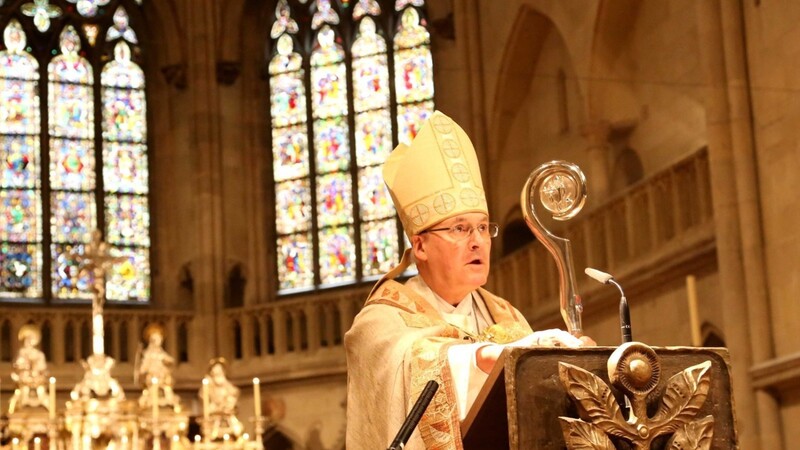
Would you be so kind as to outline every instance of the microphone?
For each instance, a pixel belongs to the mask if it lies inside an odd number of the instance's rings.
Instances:
[[[427,381],[427,383],[401,427],[396,436],[390,445],[387,450],[402,450],[409,439],[440,385],[434,380]]]
[[[620,292],[621,296],[619,308],[620,319],[622,340],[623,343],[632,342],[632,337],[630,316],[628,303],[621,285],[610,274],[591,268],[586,268],[585,273],[592,278],[603,284],[611,284],[617,287]]]

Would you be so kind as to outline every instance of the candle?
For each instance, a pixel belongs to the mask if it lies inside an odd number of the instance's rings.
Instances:
[[[17,450],[18,448],[19,443],[19,439],[15,437],[15,438],[12,439],[12,450]]]
[[[54,421],[56,417],[56,377],[49,377],[49,417],[51,421]]]
[[[158,419],[159,409],[159,398],[158,394],[159,382],[158,378],[154,377],[151,380],[151,387],[150,391],[151,395],[152,410],[153,424],[153,430],[155,435],[155,429],[156,423]]]
[[[41,438],[39,437],[35,437],[34,440],[34,450],[41,450]]]
[[[261,416],[261,405],[260,384],[260,380],[257,378],[253,378],[254,401],[255,418],[257,422]]]
[[[701,331],[699,321],[699,317],[697,296],[696,279],[694,275],[688,275],[686,279],[688,302],[689,314],[691,331],[692,345],[696,347],[702,346],[702,342]]]
[[[210,429],[211,425],[209,419],[209,382],[208,378],[203,378],[202,383],[202,391],[203,413],[203,422],[202,426],[203,434],[204,438],[208,438],[210,434]]]

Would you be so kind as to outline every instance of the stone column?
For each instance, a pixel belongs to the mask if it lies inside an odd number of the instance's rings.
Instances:
[[[604,120],[593,120],[584,125],[581,130],[583,135],[588,141],[587,153],[589,157],[589,170],[588,181],[592,195],[601,200],[607,199],[610,193],[610,179],[609,166],[610,148],[609,137],[612,130],[609,122]]]
[[[273,320],[273,334],[275,354],[278,355],[284,355],[287,351],[287,341],[286,320],[287,318],[285,310],[277,307],[271,315],[271,319]],[[291,339],[290,335],[287,339]]]
[[[201,361],[217,356],[231,356],[227,351],[232,348],[231,335],[223,326],[226,322],[221,314],[225,280],[224,261],[222,195],[223,197],[220,129],[222,118],[217,78],[218,0],[193,0],[185,3],[187,42],[191,42],[188,48],[187,78],[190,110],[185,113],[191,124],[192,165],[194,177],[191,181],[193,188],[192,200],[195,228],[191,230],[196,249],[192,259],[196,313],[190,345],[193,350],[203,354],[198,356]]]
[[[56,314],[51,321],[51,352],[52,362],[59,366],[65,363],[65,343],[66,341],[64,333],[65,330],[63,314]]]
[[[728,346],[731,350],[732,373],[741,448],[766,450],[783,449],[780,412],[776,401],[766,392],[755,392],[750,381],[749,370],[754,363],[762,362],[772,357],[771,327],[769,321],[769,301],[764,280],[764,263],[760,237],[762,230],[760,220],[747,75],[745,65],[744,32],[739,2],[704,0],[696,2],[701,60],[706,78],[706,109],[712,197],[716,228],[720,286],[723,300],[723,318]],[[751,269],[745,270],[744,260]]]

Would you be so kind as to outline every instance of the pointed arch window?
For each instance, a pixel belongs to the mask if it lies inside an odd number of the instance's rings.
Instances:
[[[432,60],[423,0],[294,1],[278,0],[270,35],[272,52],[268,63],[274,187],[275,191],[277,276],[279,294],[373,280],[399,262],[404,243],[396,213],[382,179],[381,165],[398,142],[409,143],[419,126],[433,111],[433,93]]]
[[[107,274],[106,293],[107,300],[145,302],[150,300],[150,257],[145,79],[141,64],[142,54],[134,24],[141,22],[141,0],[22,0],[0,2],[0,26],[4,36],[0,53],[0,164],[0,300],[57,301],[91,300],[90,275],[77,261],[94,228],[101,229],[115,256],[128,256]]]

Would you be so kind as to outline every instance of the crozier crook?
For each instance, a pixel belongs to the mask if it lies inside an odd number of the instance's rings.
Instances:
[[[560,310],[569,332],[577,337],[582,335],[581,315],[582,311],[581,299],[576,288],[576,281],[570,241],[552,234],[539,220],[534,205],[537,193],[543,207],[552,214],[553,219],[561,221],[569,220],[580,212],[586,200],[586,178],[577,165],[563,161],[551,161],[538,167],[531,172],[521,192],[521,204],[523,216],[526,223],[538,240],[545,246],[555,259],[559,275]]]

